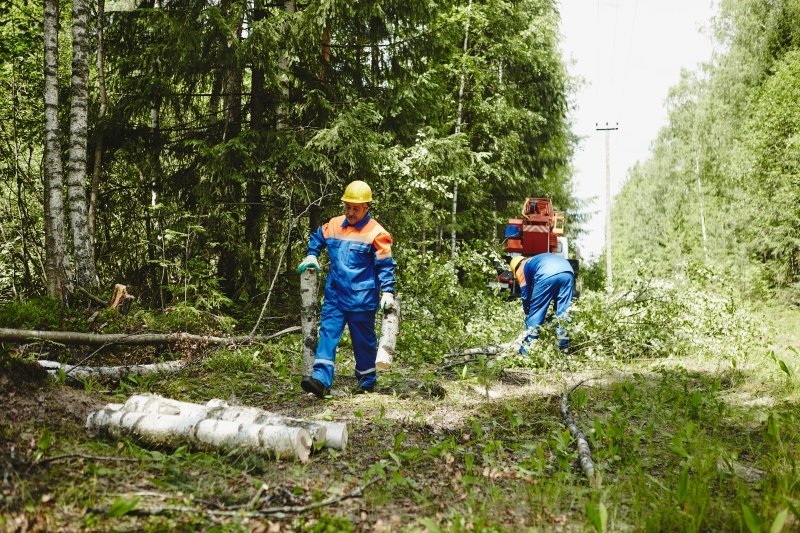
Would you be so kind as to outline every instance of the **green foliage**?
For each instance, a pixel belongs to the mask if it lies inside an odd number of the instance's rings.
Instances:
[[[107,512],[108,515],[114,517],[120,517],[129,513],[135,509],[141,499],[137,497],[127,498],[120,497],[115,499]]]
[[[522,320],[518,302],[509,303],[492,294],[483,286],[494,272],[490,255],[468,250],[459,256],[455,263],[438,257],[431,252],[415,255],[403,254],[401,258],[403,267],[399,289],[402,299],[403,324],[398,341],[398,353],[402,353],[412,361],[432,361],[438,359],[445,351],[450,352],[465,347],[498,344],[506,341],[522,328]],[[508,320],[509,309],[520,317],[516,320]]]
[[[263,365],[262,356],[263,348],[238,348],[234,350],[223,349],[215,351],[213,355],[204,362],[204,366],[208,369],[212,371],[235,373],[240,372],[249,373],[254,371]]]
[[[713,292],[708,290],[708,270],[700,269],[692,279],[665,281],[654,280],[652,273],[644,273],[629,289],[610,294],[603,292],[587,292],[572,307],[570,330],[572,349],[579,357],[588,359],[611,358],[627,359],[641,357],[660,358],[682,356],[727,358],[733,360],[746,358],[749,352],[759,341],[762,329],[739,303],[732,290]]]
[[[215,315],[209,312],[187,305],[179,304],[165,310],[161,323],[164,328],[168,331],[181,331],[193,333],[209,333],[215,331],[219,331],[227,333],[232,332],[235,322],[231,317]]]
[[[354,530],[352,522],[346,517],[325,514],[321,514],[318,518],[308,522],[304,525],[303,529],[313,533],[329,533],[350,532]]]
[[[0,304],[0,327],[7,328],[42,330],[49,330],[72,329],[78,331],[85,331],[86,325],[80,311],[62,306],[57,300],[44,297],[38,297],[25,302],[13,301]]]
[[[651,159],[631,169],[631,177],[616,200],[613,214],[615,275],[635,276],[634,260],[645,261],[658,276],[670,276],[683,269],[684,264],[701,263],[730,278],[738,280],[746,292],[759,298],[771,295],[777,287],[784,298],[795,302],[800,274],[800,250],[796,241],[799,216],[797,145],[800,117],[794,104],[798,98],[798,64],[800,8],[795,0],[766,3],[755,0],[729,0],[722,3],[713,29],[723,51],[696,73],[684,73],[680,83],[672,89],[668,100],[669,122],[654,141]]]
[[[354,178],[367,179],[376,191],[375,210],[399,243],[428,243],[455,228],[462,246],[486,247],[505,218],[516,215],[521,201],[527,195],[551,196],[562,209],[575,208],[569,183],[569,160],[575,142],[567,120],[570,84],[559,50],[558,12],[550,0],[477,1],[468,10],[462,2],[391,1],[380,3],[321,2],[300,5],[290,14],[282,4],[219,3],[197,0],[162,9],[142,9],[104,19],[104,77],[108,99],[104,117],[100,119],[97,63],[90,61],[89,169],[96,144],[102,139],[95,239],[101,284],[120,279],[135,288],[141,306],[166,308],[179,304],[211,312],[235,312],[259,306],[274,275],[296,260],[309,226],[338,211],[341,185]],[[0,260],[0,294],[16,297],[42,293],[43,223],[41,183],[42,91],[41,5],[22,3],[5,8],[0,19],[0,82],[11,89],[0,96],[0,109],[10,120],[8,150],[0,150],[0,172],[17,185],[0,191],[0,218],[5,232]],[[69,60],[69,9],[62,16],[60,92],[68,102]],[[456,227],[450,227],[454,184],[459,184]],[[335,54],[319,53],[322,34],[334,44]],[[295,295],[281,294],[271,300],[284,308]],[[96,52],[98,27],[91,27],[92,55]],[[467,51],[463,50],[465,27],[469,26]],[[436,254],[450,254],[439,242]]]
[[[606,283],[606,265],[605,256],[603,255],[594,262],[589,264],[585,263],[581,263],[579,276],[582,283],[582,287],[583,291],[593,291],[598,292],[604,290]]]

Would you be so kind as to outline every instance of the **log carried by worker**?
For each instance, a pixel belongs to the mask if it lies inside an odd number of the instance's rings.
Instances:
[[[347,186],[341,199],[344,204],[344,214],[333,218],[310,235],[306,257],[296,270],[301,273],[310,268],[320,273],[319,255],[327,247],[330,265],[325,285],[318,340],[311,375],[305,375],[301,381],[302,389],[322,399],[329,391],[334,381],[336,350],[346,324],[350,330],[355,358],[355,375],[357,379],[357,393],[372,392],[377,380],[376,368],[377,340],[375,329],[375,315],[379,308],[385,312],[394,308],[395,277],[394,272],[396,265],[391,253],[392,237],[369,213],[373,195],[368,184],[362,181],[353,181]]]
[[[510,268],[519,283],[522,305],[526,316],[525,323],[527,333],[520,349],[520,353],[525,354],[530,343],[538,338],[539,328],[545,320],[551,301],[556,303],[556,316],[559,321],[556,327],[560,350],[565,351],[569,348],[569,338],[562,322],[568,319],[568,312],[572,299],[575,280],[575,274],[569,261],[558,255],[551,253],[541,253],[531,257],[515,256],[510,260]]]

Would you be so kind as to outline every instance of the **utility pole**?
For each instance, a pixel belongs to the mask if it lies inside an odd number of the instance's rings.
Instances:
[[[609,293],[613,290],[612,277],[612,240],[611,217],[611,200],[610,155],[610,132],[618,130],[618,123],[611,127],[607,122],[603,128],[596,123],[596,131],[605,131],[605,156],[606,178],[606,214],[605,229],[606,235],[605,239],[606,243],[606,289]]]

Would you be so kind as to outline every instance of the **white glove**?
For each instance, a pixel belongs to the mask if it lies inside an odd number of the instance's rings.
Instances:
[[[394,297],[393,293],[383,292],[380,303],[380,309],[385,312],[394,309],[395,304]]]
[[[299,273],[303,273],[306,269],[310,268],[315,269],[318,274],[320,271],[320,267],[316,256],[308,255],[298,266],[296,270]]]

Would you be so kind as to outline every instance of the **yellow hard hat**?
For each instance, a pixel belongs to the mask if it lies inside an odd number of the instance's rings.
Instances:
[[[363,181],[357,180],[348,184],[341,199],[343,202],[354,203],[367,203],[372,202],[372,194],[371,189],[368,184]]]
[[[526,257],[519,255],[520,256],[515,256],[511,259],[510,264],[510,268],[513,274],[517,273],[516,272],[517,267],[518,267],[522,261],[526,259]]]

